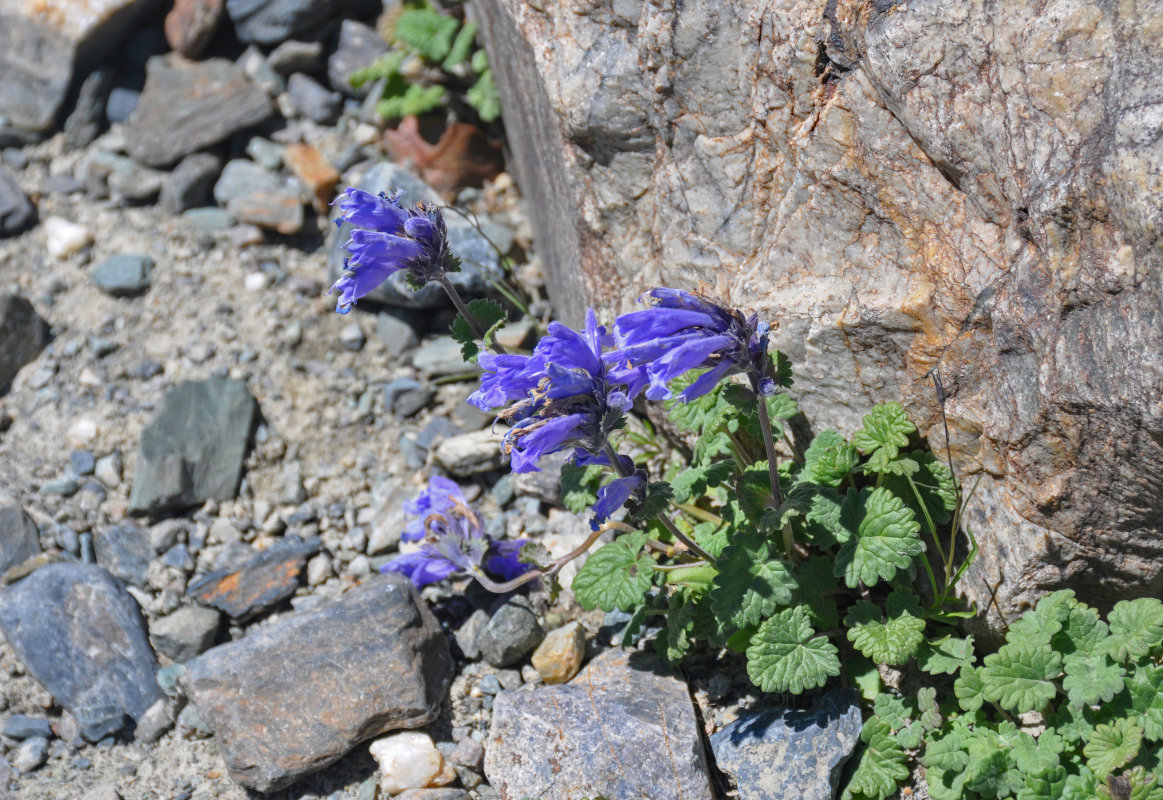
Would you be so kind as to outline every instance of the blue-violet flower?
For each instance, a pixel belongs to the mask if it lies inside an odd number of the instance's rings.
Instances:
[[[532,568],[519,560],[520,549],[528,541],[523,539],[498,541],[487,535],[477,514],[465,503],[463,494],[453,482],[435,476],[430,480],[429,487],[411,505],[411,509],[424,507],[428,510],[423,526],[423,542],[417,550],[397,556],[380,569],[384,572],[398,572],[409,578],[417,588],[457,575],[483,576],[500,581],[512,580]],[[457,487],[451,492],[447,484]]]
[[[410,285],[416,289],[459,269],[459,262],[449,249],[446,225],[439,208],[422,201],[407,209],[399,201],[402,191],[390,196],[383,193],[376,195],[353,187],[348,189],[336,200],[342,212],[336,220],[338,226],[347,221],[354,228],[344,247],[349,254],[343,275],[332,286],[332,292],[340,292],[336,310],[343,315],[361,298],[370,293],[394,273],[404,271]]]
[[[603,356],[609,363],[644,368],[649,382],[646,397],[653,400],[669,399],[672,395],[668,383],[689,370],[704,368],[708,369],[680,393],[679,398],[685,403],[712,390],[719,381],[730,374],[742,373],[748,376],[754,389],[764,395],[775,394],[776,384],[769,372],[768,341],[770,326],[753,315],[748,317],[736,310],[728,310],[697,294],[670,288],[656,288],[639,300],[650,298],[652,306],[647,309],[628,313],[617,318],[615,328],[618,348]]]

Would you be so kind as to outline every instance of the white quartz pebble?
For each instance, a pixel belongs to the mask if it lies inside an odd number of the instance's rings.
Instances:
[[[93,236],[89,230],[83,226],[58,217],[48,217],[43,224],[45,232],[47,250],[52,257],[64,259],[75,253],[93,242]]]
[[[444,762],[443,756],[426,733],[415,731],[405,731],[374,741],[368,750],[378,764],[381,772],[381,787],[384,793],[391,795],[413,788],[420,788],[448,783],[456,775]]]

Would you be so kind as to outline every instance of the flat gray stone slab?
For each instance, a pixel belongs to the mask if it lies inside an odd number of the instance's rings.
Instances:
[[[162,694],[155,680],[156,662],[146,634],[146,626],[138,604],[118,581],[98,566],[78,563],[59,563],[46,566],[0,592],[0,630],[29,672],[77,719],[84,737],[94,742],[125,727],[130,719],[137,721]]]
[[[18,503],[0,497],[0,576],[10,567],[15,566],[40,553],[39,536],[37,526]]]
[[[858,694],[852,690],[830,692],[810,710],[779,708],[744,714],[711,737],[710,742],[719,768],[734,780],[738,788],[740,800],[781,800],[790,796],[807,800],[832,800],[839,788],[841,772],[859,741],[862,719]]]
[[[453,668],[446,639],[439,624],[407,580],[391,574],[371,580],[321,608],[292,614],[237,641],[217,647],[188,663],[184,686],[201,719],[213,729],[232,779],[262,793],[279,789],[338,760],[359,743],[390,730],[421,727],[434,720],[444,700]]]
[[[224,59],[189,62],[172,57],[158,56],[148,60],[146,82],[136,108],[127,123],[125,134],[127,151],[137,161],[155,167],[167,166],[210,145],[223,141],[235,133],[263,122],[274,112],[267,95],[248,80],[240,67]]]
[[[250,433],[258,410],[257,404],[242,381],[215,378],[207,381],[182,383],[168,392],[161,411],[144,429],[141,436],[130,501],[130,510],[137,513],[155,513],[197,505],[209,499],[220,500],[231,499],[237,494]]]
[[[639,654],[613,649],[597,657],[568,684],[531,690],[504,691],[496,695],[484,766],[486,776],[503,800],[537,797],[541,800],[577,800],[602,796],[610,798],[649,798],[653,800],[714,800],[697,721],[685,682],[663,671],[656,660]]]

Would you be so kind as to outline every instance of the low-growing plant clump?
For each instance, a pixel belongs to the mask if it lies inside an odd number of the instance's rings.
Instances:
[[[539,578],[553,589],[560,568],[606,536],[575,576],[571,588],[582,607],[632,613],[623,641],[629,645],[646,627],[658,627],[653,646],[672,665],[701,647],[742,653],[752,682],[764,692],[798,695],[839,682],[859,687],[870,705],[843,796],[879,800],[894,795],[920,763],[932,798],[1163,798],[1163,602],[1146,598],[1117,604],[1106,620],[1065,590],[1050,595],[1010,627],[1004,646],[979,660],[974,640],[958,624],[974,613],[959,606],[954,592],[977,550],[972,533],[958,550],[964,495],[950,464],[925,450],[915,426],[898,402],[874,406],[850,439],[826,428],[805,443],[792,437],[788,421],[800,414],[790,394],[792,365],[769,346],[769,324],[699,293],[659,287],[645,295],[645,307],[620,316],[607,329],[591,310],[581,331],[553,322],[531,353],[507,353],[494,340],[506,312],[491,300],[462,301],[447,277],[459,264],[448,249],[439,209],[350,189],[340,201],[344,219],[354,224],[347,272],[335,285],[344,312],[393,272],[405,270],[412,285],[442,284],[460,312],[452,332],[485,373],[469,401],[506,426],[503,445],[515,473],[536,471],[545,457],[566,452],[562,492],[568,509],[591,515],[592,535],[579,549],[554,559],[536,544],[493,540],[453,482],[437,477],[408,509],[423,519],[403,536],[419,547],[385,566],[422,585],[462,574],[499,593]],[[687,441],[673,445],[633,409],[660,402]],[[911,698],[882,690],[880,672],[886,668],[912,670],[922,685]]]

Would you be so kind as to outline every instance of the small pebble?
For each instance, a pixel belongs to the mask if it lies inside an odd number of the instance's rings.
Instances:
[[[49,254],[55,258],[63,259],[79,251],[93,242],[93,235],[87,228],[59,217],[48,217],[43,223],[46,239],[46,246]]]
[[[455,772],[445,760],[428,734],[416,731],[405,731],[372,742],[369,751],[379,766],[381,773],[381,790],[389,795],[401,793],[407,789],[446,785],[455,779]]]
[[[361,350],[366,341],[364,335],[357,322],[352,322],[343,328],[340,334],[340,341],[344,348],[349,350],[356,351]]]
[[[268,278],[263,272],[253,272],[247,274],[244,280],[245,287],[248,291],[259,292],[265,289],[268,284]]]
[[[544,683],[552,685],[566,682],[575,676],[580,669],[585,651],[585,632],[580,623],[575,621],[551,631],[533,653],[531,661]]]
[[[37,736],[23,741],[17,749],[14,757],[11,762],[13,767],[22,774],[26,774],[36,769],[46,762],[50,742],[45,737]]]

